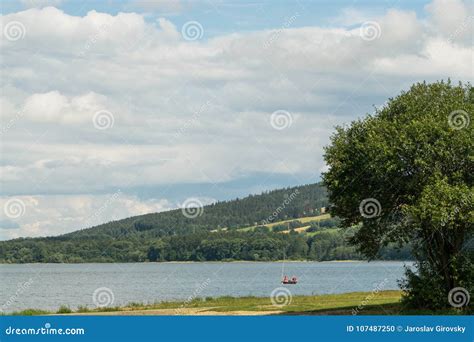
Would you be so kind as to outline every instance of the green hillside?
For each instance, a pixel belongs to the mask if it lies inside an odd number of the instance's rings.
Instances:
[[[199,261],[244,260],[265,261],[283,259],[331,260],[338,259],[361,259],[359,253],[346,244],[347,233],[337,228],[339,221],[327,214],[320,215],[321,209],[328,206],[326,189],[317,183],[272,191],[239,199],[212,204],[185,215],[181,209],[138,216],[116,221],[54,237],[34,238],[24,238],[0,242],[0,263],[56,262],[131,262],[154,261]],[[406,251],[398,252],[390,250],[388,255],[385,251],[382,256],[390,255],[391,259],[405,259],[408,255]]]
[[[78,231],[64,235],[71,238],[99,236],[109,236],[113,237],[148,232],[150,237],[161,237],[171,235],[180,235],[198,231],[206,231],[225,227],[231,229],[257,225],[271,217],[270,222],[315,215],[316,210],[319,214],[320,208],[328,206],[326,189],[318,184],[307,185],[265,192],[259,195],[251,195],[245,198],[211,204],[203,207],[200,215],[191,218],[184,215],[181,209],[132,217],[127,219],[111,222],[88,229]],[[277,215],[272,215],[278,211]]]

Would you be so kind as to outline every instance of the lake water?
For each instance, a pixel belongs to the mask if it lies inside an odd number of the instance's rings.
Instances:
[[[56,310],[61,304],[75,308],[80,305],[94,307],[96,302],[114,305],[122,305],[132,302],[148,302],[178,300],[185,301],[189,298],[227,296],[269,296],[275,288],[281,287],[280,281],[283,267],[286,275],[299,277],[298,285],[286,285],[293,295],[327,294],[360,291],[373,291],[377,286],[385,290],[398,288],[397,280],[402,278],[405,264],[412,265],[408,262],[299,262],[275,263],[235,262],[233,263],[137,263],[115,264],[42,264],[0,265],[0,308],[7,312],[29,308]],[[94,291],[97,295],[94,303]]]

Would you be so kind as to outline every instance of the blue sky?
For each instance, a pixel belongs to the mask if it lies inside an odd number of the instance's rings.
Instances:
[[[2,2],[1,29],[1,139],[2,157],[0,161],[1,196],[0,239],[28,236],[56,235],[115,219],[179,207],[190,198],[205,204],[286,186],[317,182],[324,171],[323,149],[335,127],[364,116],[415,82],[445,79],[473,81],[472,60],[472,3],[460,0],[406,1],[260,1],[238,2],[216,1],[97,1],[23,0]]]
[[[357,0],[348,1],[344,0],[308,1],[261,1],[257,0],[253,1],[159,1],[141,0],[119,1],[87,1],[59,0],[50,2],[68,14],[78,16],[85,16],[90,10],[115,15],[120,12],[134,12],[146,14],[146,21],[152,22],[158,18],[163,17],[171,19],[176,25],[181,26],[187,21],[194,20],[205,24],[206,34],[204,38],[214,37],[223,34],[278,28],[290,16],[299,13],[299,19],[294,23],[294,27],[314,26],[331,27],[344,9],[353,9],[373,15],[384,13],[388,8],[415,11],[419,18],[426,17],[424,7],[429,1],[416,0],[412,1],[404,0],[382,0],[378,1],[368,0],[363,1]],[[17,12],[36,4],[41,4],[43,0],[7,1],[2,4],[2,13],[6,14]]]

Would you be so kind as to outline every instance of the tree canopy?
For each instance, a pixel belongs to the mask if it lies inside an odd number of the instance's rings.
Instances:
[[[474,194],[473,190],[474,168],[474,146],[473,125],[474,99],[471,85],[455,84],[441,81],[433,84],[419,83],[412,86],[409,91],[389,100],[384,107],[376,109],[374,114],[353,122],[349,127],[338,127],[325,152],[325,158],[330,168],[323,178],[329,192],[332,213],[340,217],[345,227],[361,224],[360,228],[350,241],[369,257],[375,257],[382,246],[392,243],[402,244],[411,243],[417,256],[419,269],[428,267],[431,275],[422,282],[426,287],[433,280],[442,293],[442,302],[446,305],[449,292],[460,285],[472,293],[474,279],[472,271],[459,274],[460,269],[468,269],[473,260],[470,242],[473,237],[474,221]],[[422,271],[417,275],[413,273],[408,275],[409,280],[417,276],[424,276]],[[427,300],[422,305],[433,306],[435,302]],[[415,290],[408,285],[407,290]]]

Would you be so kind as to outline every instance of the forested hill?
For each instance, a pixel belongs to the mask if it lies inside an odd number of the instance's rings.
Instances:
[[[327,197],[325,188],[318,184],[312,184],[301,186],[270,191],[257,195],[251,195],[245,198],[211,204],[198,209],[183,210],[179,209],[133,217],[100,225],[95,227],[74,232],[63,236],[70,239],[82,237],[107,236],[116,237],[148,231],[152,237],[161,237],[171,235],[181,235],[193,232],[214,230],[220,228],[234,229],[261,224],[265,221],[270,222],[315,215],[316,210],[319,214],[320,208],[328,205]]]
[[[0,263],[20,263],[43,262],[55,263],[171,261],[218,261],[245,260],[260,261],[279,260],[284,257],[289,259],[324,260],[363,259],[353,246],[347,246],[346,239],[357,226],[345,232],[338,227],[339,221],[328,214],[323,214],[321,209],[328,206],[327,196],[325,188],[317,184],[302,186],[272,191],[226,202],[221,202],[192,210],[177,209],[166,212],[143,215],[107,223],[94,227],[55,237],[33,238],[24,238],[0,242]],[[406,249],[401,251],[389,247],[381,251],[381,259],[408,259],[409,255]]]

